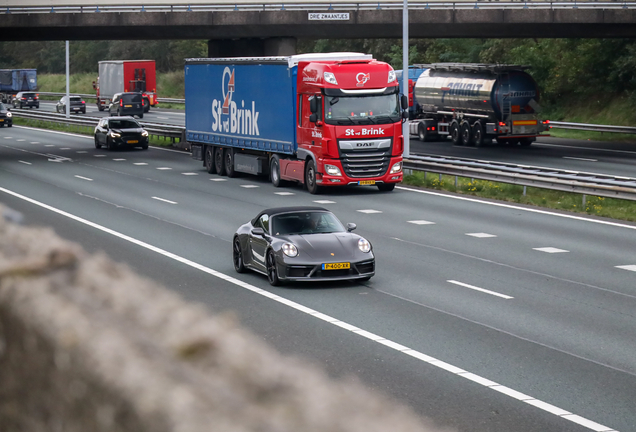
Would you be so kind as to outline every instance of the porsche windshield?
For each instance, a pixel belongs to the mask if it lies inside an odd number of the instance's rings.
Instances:
[[[278,215],[272,218],[272,234],[277,235],[312,234],[342,232],[346,231],[342,224],[333,214],[325,212],[298,212]]]
[[[372,95],[366,95],[357,96],[325,96],[325,121],[329,124],[381,124],[394,123],[400,120],[400,107],[398,94]]]

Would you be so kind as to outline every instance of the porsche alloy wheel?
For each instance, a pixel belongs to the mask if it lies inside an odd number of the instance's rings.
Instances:
[[[267,274],[269,283],[273,286],[278,286],[282,283],[279,278],[275,260],[274,253],[270,250],[267,254],[266,262]]]
[[[244,273],[245,269],[240,241],[237,236],[234,241],[233,248],[233,262],[236,272],[240,273]]]

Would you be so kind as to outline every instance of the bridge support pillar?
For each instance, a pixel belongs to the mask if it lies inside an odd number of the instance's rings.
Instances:
[[[227,57],[242,57],[265,56],[279,56],[292,55],[296,54],[296,38],[268,38],[264,39],[258,38],[245,38],[243,39],[216,39],[208,41],[208,57],[212,58]]]

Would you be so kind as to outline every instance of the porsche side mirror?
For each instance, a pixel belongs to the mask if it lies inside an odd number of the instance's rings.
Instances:
[[[251,231],[252,235],[259,236],[263,237],[264,235],[264,230],[261,228],[253,228]]]
[[[356,229],[357,227],[358,226],[354,223],[347,223],[347,231],[350,232]]]

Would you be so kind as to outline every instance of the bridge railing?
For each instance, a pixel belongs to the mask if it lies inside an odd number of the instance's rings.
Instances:
[[[0,0],[0,14],[65,13],[93,13],[188,12],[243,11],[286,11],[301,10],[325,12],[392,9],[403,9],[403,2],[399,0],[381,1],[365,0],[354,2],[337,0],[321,3],[300,0],[248,2],[242,3],[234,0],[194,1],[178,3],[173,0],[156,0],[145,2],[116,4],[102,0],[82,0],[81,4],[67,0],[52,1],[36,0]],[[584,0],[546,1],[520,0],[510,1],[488,0],[430,0],[409,2],[409,9],[565,9],[632,9],[636,8],[636,1],[606,1]]]

